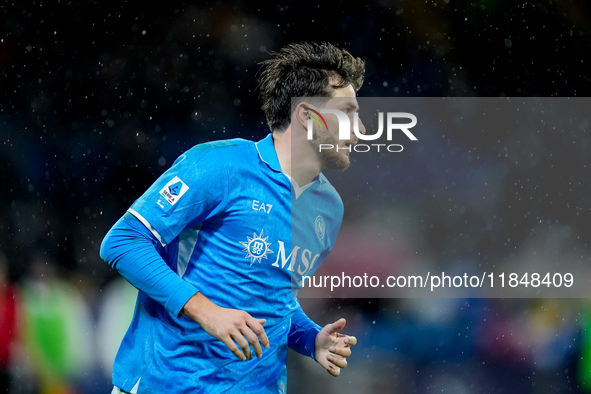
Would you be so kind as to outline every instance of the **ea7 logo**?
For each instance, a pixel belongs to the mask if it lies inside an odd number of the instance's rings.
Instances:
[[[313,123],[315,120],[322,130],[325,126],[328,131],[328,126],[323,114],[330,114],[336,116],[338,123],[340,140],[350,140],[351,121],[349,117],[345,112],[334,109],[321,109],[318,111],[306,107],[310,116],[307,125],[307,140],[313,140]],[[419,140],[408,130],[417,125],[417,120],[416,116],[410,113],[402,112],[387,112],[386,117],[386,136],[388,141],[392,140],[393,130],[400,130],[411,140],[415,141]],[[367,141],[372,141],[376,140],[382,136],[384,129],[384,112],[378,112],[378,130],[373,134],[364,134],[359,131],[359,116],[356,111],[353,115],[353,130],[355,134],[360,140]],[[395,123],[394,119],[406,119],[411,121],[406,123]]]

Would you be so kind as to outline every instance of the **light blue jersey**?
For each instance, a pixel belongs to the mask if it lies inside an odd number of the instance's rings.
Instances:
[[[332,249],[343,215],[342,200],[323,174],[304,189],[294,186],[281,170],[271,134],[258,143],[237,139],[197,145],[181,156],[130,208],[129,212],[145,226],[159,242],[155,247],[168,266],[178,275],[174,291],[152,296],[149,289],[159,287],[149,275],[133,284],[140,289],[133,320],[116,357],[112,383],[126,391],[135,390],[139,393],[284,392],[286,385],[285,366],[288,344],[304,354],[313,355],[313,338],[293,338],[297,333],[312,329],[317,333],[318,327],[305,320],[292,288],[294,282],[299,290],[302,275],[312,275]],[[239,361],[223,343],[205,332],[199,325],[179,312],[190,296],[199,290],[214,303],[222,307],[244,310],[254,317],[268,319],[264,327],[270,343],[270,349],[263,349],[263,358]],[[108,262],[114,266],[123,262]]]

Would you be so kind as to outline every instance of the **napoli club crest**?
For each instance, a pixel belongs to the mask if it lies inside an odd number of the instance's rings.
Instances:
[[[325,234],[325,223],[323,218],[320,215],[316,217],[315,222],[315,229],[317,237],[321,240],[324,238]]]

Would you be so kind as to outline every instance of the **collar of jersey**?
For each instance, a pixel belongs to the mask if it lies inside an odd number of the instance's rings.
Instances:
[[[269,133],[265,138],[261,140],[256,143],[257,150],[260,157],[273,171],[281,172],[281,168],[274,145],[272,133]]]
[[[256,147],[260,158],[273,170],[277,172],[282,172],[281,168],[274,145],[272,133],[269,133],[265,138],[261,140],[256,143]],[[324,184],[327,181],[323,174],[321,173],[313,180]]]

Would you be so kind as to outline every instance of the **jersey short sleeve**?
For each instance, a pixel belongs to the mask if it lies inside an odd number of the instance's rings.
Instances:
[[[222,211],[227,201],[228,189],[228,171],[225,165],[226,161],[215,143],[206,143],[194,147],[180,156],[168,170],[154,182],[150,188],[138,199],[132,204],[129,211],[147,226],[153,232],[163,245],[170,243],[175,237],[185,229],[193,227],[216,214]]]

